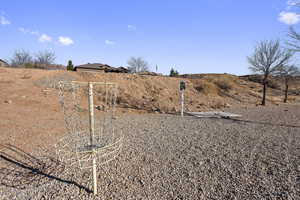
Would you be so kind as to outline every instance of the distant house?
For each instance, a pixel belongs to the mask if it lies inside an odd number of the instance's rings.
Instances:
[[[9,66],[9,64],[3,60],[0,59],[0,67],[5,67]]]
[[[129,70],[127,68],[121,67],[115,68],[117,67],[112,67],[106,64],[96,63],[89,63],[87,64],[75,66],[73,70],[76,71],[93,72],[108,73],[106,72],[121,73],[129,73]]]

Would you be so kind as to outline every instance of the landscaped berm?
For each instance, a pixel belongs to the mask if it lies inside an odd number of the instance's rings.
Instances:
[[[275,86],[267,91],[267,106],[260,106],[261,96],[261,85],[250,78],[223,74],[209,74],[179,77],[152,76],[128,74],[69,72],[61,70],[51,71],[32,69],[2,68],[0,70],[0,194],[0,200],[47,199],[175,199],[300,199],[300,112],[299,97],[296,92],[297,86],[291,88],[288,103],[282,104],[283,93],[280,87]],[[77,165],[71,167],[57,158],[55,146],[59,139],[67,134],[62,110],[59,104],[59,80],[69,81],[73,80],[82,81],[116,82],[119,89],[116,108],[115,129],[122,130],[124,138],[121,152],[114,160],[97,167],[98,194],[94,195],[90,170],[80,170]],[[185,103],[186,111],[192,112],[211,111],[224,111],[243,116],[237,119],[213,118],[199,118],[192,116],[180,116],[179,80],[186,80]],[[96,105],[95,115],[101,115],[101,105]],[[85,113],[85,108],[80,108],[80,112]]]

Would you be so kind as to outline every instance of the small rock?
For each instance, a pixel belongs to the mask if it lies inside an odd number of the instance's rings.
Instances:
[[[144,187],[144,183],[143,180],[138,180],[139,184],[143,187]]]
[[[105,108],[103,107],[105,106],[99,105],[94,107],[97,108],[95,109],[102,111],[104,111]]]
[[[224,107],[226,108],[230,108],[231,106],[231,104],[225,103]]]
[[[11,104],[12,102],[12,100],[5,100],[4,103]]]

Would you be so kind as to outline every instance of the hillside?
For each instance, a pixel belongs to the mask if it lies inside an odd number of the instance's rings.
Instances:
[[[186,194],[185,199],[200,199],[202,192],[194,193],[199,185],[198,180],[205,180],[201,191],[206,191],[220,199],[225,192],[242,191],[241,194],[252,196],[262,189],[268,191],[280,183],[279,191],[285,191],[290,185],[290,176],[284,172],[298,176],[297,169],[292,170],[286,166],[299,166],[297,162],[299,134],[299,106],[295,105],[276,106],[282,99],[282,92],[277,89],[269,89],[268,107],[254,106],[260,102],[261,85],[246,78],[225,74],[203,74],[192,77],[178,78],[124,74],[101,74],[70,72],[61,70],[53,71],[29,69],[0,68],[0,133],[1,170],[0,177],[0,196],[6,199],[29,199],[40,199],[46,196],[46,199],[56,199],[69,198],[69,194],[86,199],[95,199],[89,192],[82,190],[79,184],[91,189],[90,177],[76,167],[69,170],[64,163],[56,162],[55,146],[61,137],[66,135],[65,124],[62,110],[58,102],[57,82],[61,80],[104,81],[119,83],[118,114],[114,123],[118,129],[124,133],[125,141],[122,152],[112,164],[104,167],[110,172],[104,171],[102,167],[98,168],[100,197],[106,199],[115,199],[117,194],[121,199],[128,196],[140,198],[141,193],[152,199],[175,199],[174,194]],[[189,116],[183,118],[175,115],[139,114],[147,112],[160,113],[174,113],[179,111],[179,99],[178,84],[183,79],[187,82],[186,99],[186,108],[191,111],[219,110],[228,107],[224,110],[243,115],[240,120],[216,119],[200,119]],[[177,191],[165,196],[167,188],[155,186],[165,186],[166,181],[170,191]],[[290,96],[294,103],[299,103],[299,96]],[[278,173],[277,163],[283,164],[280,168],[282,173]],[[228,165],[233,170],[228,178]],[[266,168],[270,173],[259,171]],[[249,193],[242,192],[252,187]],[[223,188],[222,192],[213,188]],[[261,199],[267,193],[262,192]],[[219,177],[226,177],[221,182]],[[234,191],[232,187],[240,187]],[[154,193],[158,198],[151,197]]]
[[[118,105],[119,110],[128,109],[138,111],[169,113],[178,112],[180,108],[179,103],[179,93],[178,89],[179,81],[183,79],[187,82],[186,99],[186,109],[190,111],[201,111],[215,109],[221,109],[225,107],[253,105],[259,104],[261,95],[261,88],[260,84],[249,80],[253,79],[226,74],[210,74],[186,75],[179,78],[156,76],[145,76],[130,74],[101,73],[73,72],[59,70],[51,71],[32,69],[22,69],[0,68],[0,89],[2,94],[0,101],[3,106],[4,102],[12,103],[13,107],[26,106],[28,107],[40,105],[49,105],[44,109],[49,109],[58,105],[57,96],[58,91],[55,88],[59,80],[76,80],[85,81],[116,82],[119,88]],[[268,90],[268,99],[269,103],[274,104],[280,103],[282,98],[282,92],[278,86],[281,83],[276,82],[277,87],[273,87]],[[297,96],[291,96],[289,101],[294,102],[299,101]]]

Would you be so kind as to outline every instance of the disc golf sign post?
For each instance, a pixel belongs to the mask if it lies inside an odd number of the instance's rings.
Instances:
[[[180,83],[179,90],[180,88],[181,98],[181,115],[183,118],[184,114],[184,92],[186,88],[186,84],[185,81],[181,80]]]
[[[97,166],[107,163],[115,158],[120,153],[123,139],[122,133],[115,132],[114,123],[113,124],[114,119],[116,99],[117,97],[116,84],[112,83],[92,82],[84,82],[72,81],[68,82],[59,82],[60,98],[60,102],[63,109],[66,127],[68,132],[65,137],[60,139],[56,146],[56,151],[60,160],[71,165],[78,164],[80,169],[92,169],[93,189],[93,193],[97,195]],[[99,108],[97,114],[95,114],[95,108]],[[95,99],[99,105],[95,106]]]

